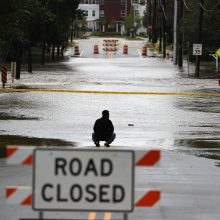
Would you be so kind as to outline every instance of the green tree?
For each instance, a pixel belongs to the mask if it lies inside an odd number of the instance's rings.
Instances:
[[[128,36],[129,34],[132,30],[134,27],[134,12],[131,8],[129,15],[125,17],[124,22],[124,23],[126,30]]]
[[[29,69],[31,73],[31,47],[41,44],[42,48],[42,64],[44,64],[45,52],[45,46],[51,44],[59,48],[67,43],[70,32],[69,29],[73,20],[73,16],[79,4],[80,0],[52,0],[48,1],[42,0],[0,0],[0,9],[1,15],[0,20],[1,24],[0,29],[0,54],[3,63],[6,59],[9,61],[16,60],[18,65],[17,72],[18,70],[17,78],[19,78],[20,66],[22,54],[26,51],[28,51],[29,57]]]

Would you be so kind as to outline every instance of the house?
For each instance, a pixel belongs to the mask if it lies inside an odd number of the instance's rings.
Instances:
[[[122,35],[126,33],[124,22],[125,17],[129,15],[131,9],[134,10],[134,16],[138,14],[138,15],[143,16],[145,8],[146,8],[146,0],[81,0],[81,2],[79,6],[79,9],[85,10],[87,14],[88,28],[93,31],[100,30],[98,31],[104,32],[109,31],[121,33]]]
[[[78,10],[79,9],[84,10],[87,18],[87,26],[90,31],[97,31],[99,28],[99,21],[98,23],[100,16],[100,5],[96,3],[98,2],[94,0],[88,1],[90,0],[85,0],[80,2],[82,2],[82,4],[79,4]]]

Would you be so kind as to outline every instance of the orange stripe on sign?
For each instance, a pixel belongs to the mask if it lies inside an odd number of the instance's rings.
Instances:
[[[30,195],[20,204],[23,205],[31,205],[32,201],[32,195]]]
[[[152,150],[150,151],[141,158],[136,164],[138,166],[152,166],[156,164],[160,159],[160,150]]]
[[[12,147],[8,146],[6,152],[7,159],[9,157],[17,151],[17,148],[16,147]]]
[[[7,67],[3,67],[2,70],[2,72],[7,72]]]
[[[30,156],[25,159],[22,163],[22,164],[27,165],[31,165],[33,160],[32,161],[33,157],[31,154]]]
[[[135,207],[151,207],[155,205],[160,199],[160,191],[158,190],[153,190],[151,191],[150,191],[135,204]]]
[[[6,198],[8,198],[16,191],[18,190],[15,188],[11,188],[13,187],[9,188],[6,188]]]

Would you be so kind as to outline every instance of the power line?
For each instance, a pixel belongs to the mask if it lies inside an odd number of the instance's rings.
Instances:
[[[164,16],[167,21],[168,18],[165,11],[164,4],[163,5],[162,0],[159,0],[159,3],[164,15]]]
[[[204,6],[200,1],[199,3],[198,3],[203,10],[203,11],[210,12],[215,11],[217,6],[220,4],[218,3],[213,7],[213,9],[206,9]]]
[[[182,0],[184,4],[186,9],[191,12],[192,11],[194,11],[190,9],[186,3],[186,1],[184,0]]]

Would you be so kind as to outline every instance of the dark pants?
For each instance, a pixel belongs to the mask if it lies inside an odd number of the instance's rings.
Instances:
[[[106,140],[98,140],[95,135],[95,133],[92,133],[92,139],[94,143],[99,143],[99,141],[104,141],[108,143],[109,144],[111,144],[114,140],[116,136],[117,135],[113,132],[110,137],[111,138],[109,138]]]

